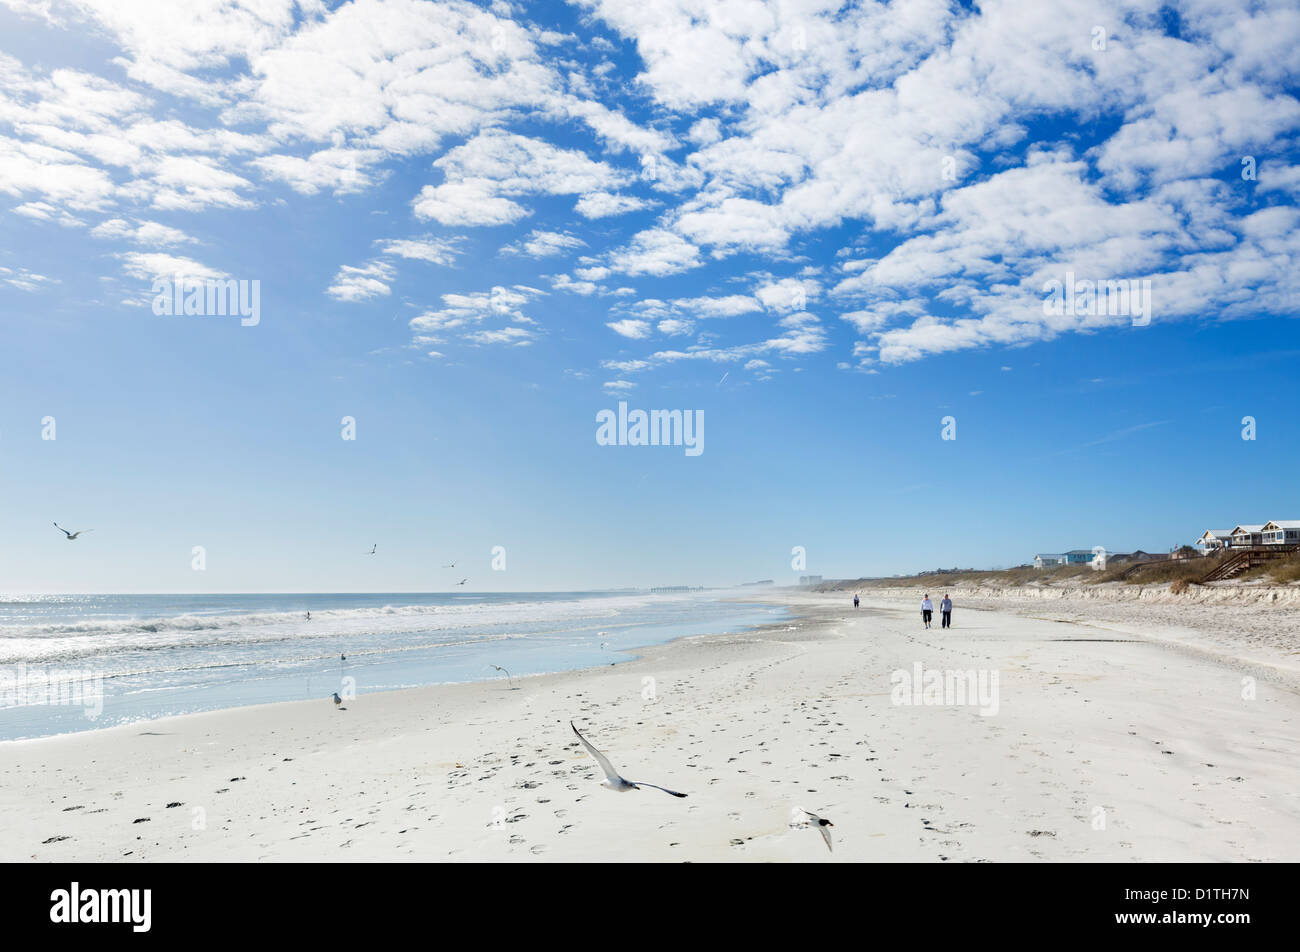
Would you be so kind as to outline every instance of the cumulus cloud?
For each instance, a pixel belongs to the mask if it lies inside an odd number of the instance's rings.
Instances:
[[[480,345],[503,344],[524,347],[537,339],[536,322],[523,312],[523,308],[545,292],[523,285],[497,286],[485,292],[451,293],[441,295],[442,307],[426,311],[410,321],[415,345],[421,347],[457,339]]]
[[[577,248],[583,247],[585,242],[568,232],[539,230],[535,229],[523,238],[502,248],[503,254],[519,255],[532,258],[542,258],[560,255]]]
[[[396,270],[386,262],[375,260],[361,266],[341,266],[326,293],[339,300],[349,302],[358,302],[381,296],[388,296],[391,292],[390,284],[396,275]]]
[[[974,7],[934,0],[874,4],[579,0],[584,38],[524,19],[516,5],[448,0],[256,1],[0,0],[53,38],[88,31],[115,53],[93,70],[71,56],[0,57],[0,192],[22,229],[68,228],[61,236],[121,242],[128,274],[206,266],[165,253],[221,231],[187,224],[188,215],[243,222],[247,236],[281,206],[311,214],[326,205],[375,226],[373,259],[341,267],[324,293],[344,302],[385,298],[408,261],[451,267],[459,255],[501,248],[507,296],[446,295],[412,324],[416,337],[484,345],[529,343],[540,330],[524,312],[538,282],[583,299],[614,298],[606,320],[622,348],[644,341],[646,366],[737,361],[763,374],[831,348],[864,368],[1119,326],[1113,315],[1043,313],[1043,283],[1064,277],[1150,280],[1156,321],[1296,311],[1298,157],[1300,12],[1282,2],[1192,4],[1180,9],[1176,27],[1149,4],[992,0]],[[431,234],[396,240],[386,215],[409,209]],[[481,248],[439,233],[440,228],[492,228]],[[569,275],[533,262],[579,252]],[[1106,49],[1094,49],[1088,26],[1108,23]]]
[[[444,155],[433,164],[446,175],[444,184],[425,186],[412,204],[417,217],[435,219],[445,224],[486,225],[510,223],[531,213],[510,197],[538,194],[581,194],[619,185],[624,176],[605,163],[594,161],[578,150],[558,148],[543,140],[490,129]]]
[[[651,207],[652,201],[637,197],[598,191],[583,195],[575,204],[576,213],[590,219],[596,219],[616,216]]]

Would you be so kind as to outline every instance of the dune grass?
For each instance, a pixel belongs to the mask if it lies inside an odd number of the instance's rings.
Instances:
[[[1133,563],[1118,562],[1101,571],[1096,571],[1088,564],[1074,564],[1041,569],[1025,566],[999,570],[961,569],[943,569],[906,576],[838,582],[827,586],[839,589],[906,586],[934,590],[957,586],[996,585],[1012,587],[1032,584],[1043,585],[1070,583],[1091,585],[1120,580],[1120,576],[1132,567]],[[1146,564],[1122,580],[1127,584],[1148,585],[1179,583],[1180,591],[1197,581],[1216,567],[1225,557],[1220,555],[1171,561],[1158,561]],[[1291,569],[1300,579],[1300,563],[1295,563]]]

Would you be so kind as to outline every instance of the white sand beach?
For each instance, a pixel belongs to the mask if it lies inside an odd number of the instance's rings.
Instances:
[[[771,596],[803,613],[789,624],[753,633],[690,638],[645,650],[635,662],[582,671],[502,681],[362,695],[338,710],[324,699],[177,717],[75,735],[0,744],[0,808],[7,819],[0,861],[801,861],[1300,861],[1300,699],[1287,672],[1299,659],[1294,641],[1239,663],[1219,638],[1219,654],[1176,648],[1192,629],[1163,626],[1139,615],[1118,618],[958,604],[953,630],[924,630],[908,595],[866,594],[860,611],[842,593]],[[974,705],[902,705],[891,699],[891,673],[923,668],[997,672],[997,711],[986,716]],[[569,730],[572,718],[631,780],[645,780],[688,793],[678,800],[650,788],[620,795],[598,785],[600,771]],[[815,830],[789,825],[798,807],[832,820],[833,854]],[[1256,678],[1253,700],[1242,696],[1245,677]]]

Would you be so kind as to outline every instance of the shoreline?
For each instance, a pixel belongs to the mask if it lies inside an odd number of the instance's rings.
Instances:
[[[278,702],[0,744],[0,802],[14,830],[0,849],[5,861],[419,861],[1172,861],[1300,859],[1300,805],[1290,765],[1300,753],[1300,694],[1265,682],[1252,702],[1241,700],[1237,662],[1189,656],[1150,640],[1061,638],[1062,624],[991,609],[972,613],[950,632],[920,630],[911,610],[868,593],[864,612],[835,595],[789,592],[754,599],[787,607],[792,618],[741,633],[684,636],[640,650],[625,663],[517,678],[513,691],[496,680],[363,694],[336,712],[329,701]],[[890,675],[916,665],[993,670],[1001,675],[1001,704],[994,717],[963,706],[914,707],[892,703]],[[568,729],[571,718],[624,775],[684,791],[681,801],[647,788],[620,796],[599,786],[599,770]],[[816,832],[789,826],[796,806],[835,822],[835,851],[829,853]]]
[[[178,667],[120,669],[109,650],[69,661],[16,661],[0,668],[0,744],[135,726],[173,717],[317,699],[311,684],[325,685],[323,697],[364,686],[362,696],[408,688],[491,682],[503,677],[492,662],[508,665],[516,678],[627,663],[646,647],[702,633],[718,633],[765,626],[784,608],[780,603],[749,597],[677,598],[666,596],[634,606],[603,609],[600,596],[573,600],[591,614],[571,629],[532,617],[522,623],[519,616],[448,637],[456,622],[437,627],[427,636],[415,629],[398,629],[396,644],[386,630],[329,632],[285,642],[292,647],[281,660],[252,657],[246,660],[204,657]],[[388,620],[389,614],[367,615],[368,605],[318,609],[319,616],[358,615],[360,624]],[[69,675],[60,703],[51,703],[43,692],[46,672]],[[24,688],[13,686],[25,669],[37,680],[37,700],[20,705]],[[224,668],[236,669],[215,682],[203,674]],[[195,673],[188,684],[168,677],[186,671]],[[131,618],[132,625],[147,632],[149,619]],[[623,642],[625,629],[643,641]],[[191,616],[161,616],[164,624]],[[400,607],[418,610],[428,608],[424,603]],[[338,664],[340,645],[348,655]],[[95,663],[109,667],[107,673],[96,670]],[[158,685],[147,682],[150,677],[163,679]],[[545,604],[519,600],[518,605]],[[408,643],[414,630],[417,644]],[[593,643],[583,644],[584,632]]]

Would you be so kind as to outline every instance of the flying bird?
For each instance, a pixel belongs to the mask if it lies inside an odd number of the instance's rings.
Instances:
[[[635,782],[624,779],[615,770],[609,760],[584,738],[571,720],[571,728],[582,744],[598,763],[605,775],[606,779],[601,784],[617,792],[627,792],[642,787],[652,787],[677,798],[686,798],[686,794],[673,791],[660,786],[643,782]]]
[[[800,810],[808,818],[798,825],[802,827],[814,827],[818,829],[826,844],[829,851],[833,852],[832,840],[830,830],[834,825],[831,821],[805,810]]]
[[[377,548],[377,544],[373,544],[371,549],[368,555],[375,555]]]
[[[65,533],[67,540],[70,541],[77,539],[80,535],[93,530],[92,529],[82,530],[75,532],[70,532],[54,522],[53,525],[61,531]]]
[[[442,568],[453,568],[455,567],[457,563],[453,562],[442,566]]]
[[[490,664],[491,667],[506,674],[512,690],[513,688],[513,684],[512,677],[509,671],[503,667],[495,664]]]
[[[456,584],[462,586],[470,579],[466,578],[465,578]]]

